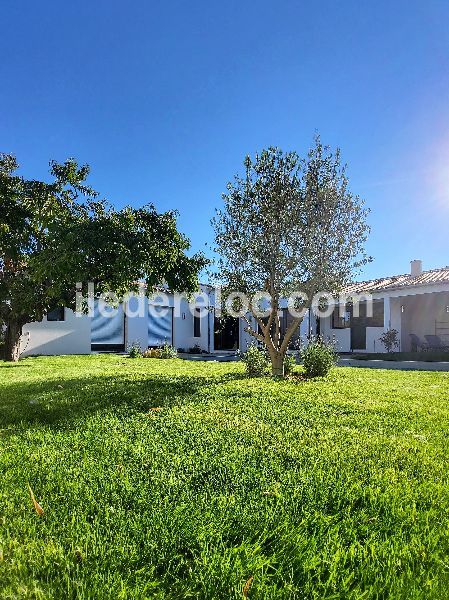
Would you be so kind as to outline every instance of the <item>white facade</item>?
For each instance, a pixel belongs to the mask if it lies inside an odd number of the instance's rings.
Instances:
[[[383,326],[373,327],[366,326],[366,342],[362,348],[356,346],[351,325],[345,328],[334,328],[332,316],[320,319],[320,332],[326,338],[335,340],[338,351],[343,352],[387,352],[380,339],[383,333],[389,329],[394,329],[398,332],[399,344],[397,351],[406,352],[412,351],[411,334],[416,335],[421,341],[426,342],[425,335],[437,335],[443,343],[449,344],[449,269],[445,268],[425,272],[421,271],[421,261],[412,261],[410,275],[387,279],[386,289],[371,292],[372,299],[383,302]],[[361,293],[368,293],[362,287]],[[365,282],[366,286],[372,282]]]
[[[101,307],[107,316],[100,315],[96,304],[93,317],[86,315],[76,316],[71,309],[63,309],[64,319],[57,321],[51,321],[46,318],[40,322],[30,323],[24,326],[21,344],[23,356],[42,355],[89,354],[93,350],[125,350],[133,343],[137,343],[143,351],[150,346],[159,346],[166,343],[187,351],[195,347],[205,352],[214,352],[214,312],[212,287],[202,286],[203,297],[190,303],[187,298],[182,297],[177,305],[172,293],[165,293],[148,298],[144,295],[133,295],[124,303],[117,307]],[[194,308],[202,309],[201,316],[195,328],[194,321]]]
[[[22,351],[22,355],[53,355],[76,354],[89,354],[91,351],[91,320],[87,315],[76,316],[74,312],[68,309],[64,309],[64,321],[47,321],[45,318],[43,321],[31,323],[24,326],[21,344]]]
[[[224,348],[215,347],[215,301],[213,288],[204,284],[200,289],[202,294],[191,301],[184,297],[175,299],[173,294],[162,291],[149,298],[144,295],[132,296],[118,309],[112,319],[100,319],[94,310],[94,317],[75,315],[71,310],[65,309],[63,321],[44,321],[25,325],[22,341],[23,355],[42,354],[87,354],[94,350],[125,350],[133,343],[137,343],[143,351],[150,346],[159,346],[166,343],[187,351],[195,347],[205,352],[213,352]],[[425,335],[437,335],[449,343],[449,268],[422,272],[420,261],[412,261],[410,274],[353,285],[353,291],[361,285],[361,293],[370,293],[373,300],[383,304],[383,317],[376,319],[376,326],[371,326],[369,321],[356,336],[354,322],[345,323],[343,327],[336,327],[332,316],[319,319],[319,332],[323,337],[335,340],[339,352],[385,352],[379,337],[388,329],[397,329],[400,342],[399,352],[412,350],[410,333],[425,341]],[[244,351],[254,339],[245,331],[247,323],[241,318],[238,324],[234,324],[232,343],[227,349],[239,349]],[[299,336],[302,343],[307,343],[307,335],[316,333],[316,318],[307,312],[300,327]],[[195,320],[195,309],[201,309],[201,318]],[[154,315],[156,310],[160,310],[157,320]],[[253,330],[258,328],[253,319]]]

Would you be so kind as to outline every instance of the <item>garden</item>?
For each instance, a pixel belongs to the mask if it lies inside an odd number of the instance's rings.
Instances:
[[[0,597],[5,599],[130,598],[222,598],[393,599],[446,598],[449,587],[448,385],[449,373],[334,368],[326,378],[304,379],[299,365],[285,379],[246,376],[243,363],[202,363],[175,359],[141,358],[136,360],[116,355],[30,357],[15,363],[0,363]]]

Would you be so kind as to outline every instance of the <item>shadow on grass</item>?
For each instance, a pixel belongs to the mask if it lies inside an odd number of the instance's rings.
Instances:
[[[210,385],[217,385],[241,378],[241,374],[226,374],[220,377],[195,377],[179,375],[171,377],[161,375],[153,376],[146,375],[139,378],[116,375],[83,377],[69,379],[33,382],[15,382],[3,387],[0,402],[0,428],[23,424],[28,425],[38,424],[49,425],[67,425],[74,421],[85,418],[92,414],[103,411],[116,413],[145,412],[154,407],[168,407],[198,400],[201,389]]]

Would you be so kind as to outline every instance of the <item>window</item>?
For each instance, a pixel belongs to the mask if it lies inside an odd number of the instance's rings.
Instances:
[[[47,313],[47,321],[63,321],[65,320],[64,307],[62,307],[58,306]]]
[[[352,326],[377,327],[384,327],[384,300],[373,300],[372,307],[372,317],[367,317],[368,309],[367,302],[364,301],[359,303],[358,307],[353,309],[352,303],[346,306],[343,316],[340,316],[340,307],[336,306],[332,314],[332,328],[339,329],[349,328]]]
[[[194,321],[194,337],[201,337],[201,327],[200,310],[199,308],[195,308]]]
[[[347,305],[341,317],[340,312],[341,307],[337,305],[334,309],[332,316],[332,329],[340,329],[349,328],[351,324],[351,315]]]
[[[372,317],[368,319],[367,326],[374,327],[384,327],[384,303],[383,299],[381,300],[373,300],[373,312]]]

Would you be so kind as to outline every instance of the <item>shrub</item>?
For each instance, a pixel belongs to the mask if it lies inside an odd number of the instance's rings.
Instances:
[[[399,337],[398,339],[399,334],[396,329],[388,329],[381,335],[379,339],[385,348],[388,353],[394,352],[394,349],[399,347]]]
[[[166,343],[159,349],[160,353],[159,358],[164,359],[170,359],[177,358],[177,353],[176,349],[172,346]]]
[[[136,340],[129,345],[127,350],[128,352],[129,358],[138,358],[142,357],[142,353],[140,345]]]
[[[306,377],[312,378],[315,377],[325,377],[338,360],[338,356],[335,350],[334,346],[331,342],[327,342],[320,337],[311,338],[307,346],[301,350],[300,355],[304,368]]]
[[[192,354],[200,354],[202,353],[201,346],[200,348],[199,344],[195,344],[194,346],[189,348],[188,352]]]
[[[286,355],[284,359],[284,375],[288,375],[292,373],[293,370],[296,365],[296,356],[294,355]]]
[[[146,358],[160,358],[161,350],[160,348],[149,348],[143,353],[143,357]]]
[[[164,359],[177,358],[177,353],[176,349],[172,346],[166,343],[162,347],[158,348],[148,348],[143,354],[143,358],[157,358]]]
[[[244,353],[239,353],[240,359],[244,364],[246,372],[249,377],[259,377],[266,374],[269,366],[269,361],[265,351],[261,349],[255,344],[251,344]]]

